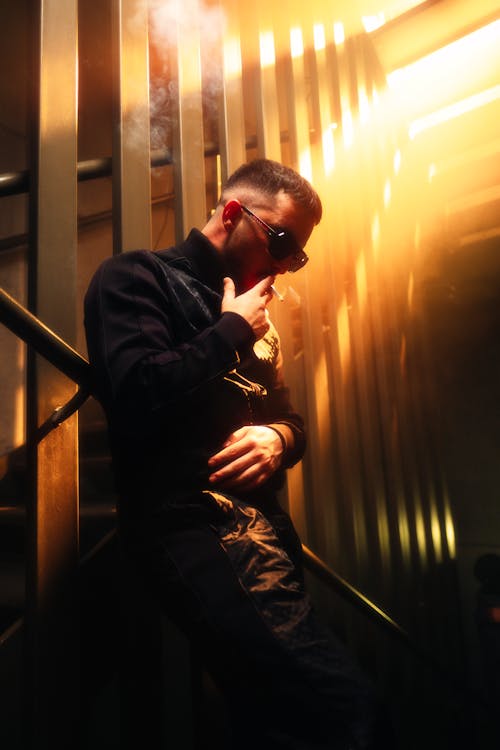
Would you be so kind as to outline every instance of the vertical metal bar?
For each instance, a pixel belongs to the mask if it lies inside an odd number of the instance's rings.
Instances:
[[[276,81],[276,59],[275,38],[272,15],[272,9],[263,0],[259,0],[253,5],[245,4],[240,9],[242,24],[249,38],[249,43],[246,52],[255,67],[255,82],[254,89],[256,100],[257,156],[281,160],[281,148],[278,99]]]
[[[291,72],[291,79],[288,84],[289,120],[289,145],[292,164],[297,170],[306,176],[310,175],[310,165],[311,161],[309,127],[309,115],[307,105],[307,93],[304,56],[305,54],[306,36],[304,25],[300,20],[302,15],[295,2],[291,5],[294,13],[291,17],[292,21],[289,33],[290,38]]]
[[[205,177],[202,94],[200,35],[199,19],[201,14],[196,11],[197,1],[193,0],[190,5],[193,16],[188,18],[186,12],[182,8],[182,0],[175,0],[178,6],[176,31],[177,41],[175,50],[178,88],[177,95],[177,120],[173,158],[176,201],[176,240],[181,241],[192,226],[202,227],[207,220]]]
[[[71,711],[75,704],[76,648],[69,594],[78,560],[78,529],[77,414],[73,416],[38,444],[35,430],[56,407],[67,401],[75,393],[75,385],[41,358],[31,356],[29,370],[29,427],[30,461],[33,480],[28,512],[29,557],[27,563],[25,718],[26,746],[46,747],[72,743],[70,733]],[[34,5],[34,103],[31,223],[30,303],[39,317],[73,345],[76,337],[77,158],[77,0],[41,0]]]
[[[115,102],[113,156],[113,245],[115,253],[136,249],[151,249],[151,186],[150,163],[149,81],[148,26],[147,4],[129,0],[113,0],[113,27]]]
[[[243,105],[242,68],[239,11],[239,5],[238,0],[227,0],[224,4],[227,22],[223,40],[223,77],[221,111],[222,121],[220,141],[220,148],[222,167],[222,177],[223,181],[241,164],[246,161],[245,132]]]

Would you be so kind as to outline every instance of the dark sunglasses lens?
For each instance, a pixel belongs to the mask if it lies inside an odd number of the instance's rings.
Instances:
[[[291,259],[288,271],[293,273],[299,270],[307,263],[309,258],[303,250],[299,250]]]
[[[276,234],[270,237],[269,248],[270,254],[277,260],[282,260],[294,257],[304,256],[307,257],[304,252],[297,243],[294,237],[285,230],[278,229]],[[299,267],[305,262],[301,261]]]
[[[277,229],[277,234],[270,236],[268,249],[273,258],[279,261],[287,259],[289,263],[288,271],[295,272],[301,269],[308,262],[308,257],[304,251],[298,246],[293,236],[288,233],[284,230]]]
[[[283,260],[296,253],[297,247],[294,239],[283,230],[277,230],[277,234],[270,236],[268,245],[270,254],[277,260]]]

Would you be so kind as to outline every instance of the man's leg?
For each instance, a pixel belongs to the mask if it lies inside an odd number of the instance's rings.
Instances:
[[[344,650],[316,620],[303,586],[302,580],[271,523],[252,507],[236,505],[225,525],[204,526],[166,533],[143,567],[166,611],[194,641],[229,705],[236,747],[243,748],[257,741],[265,748],[326,748],[342,750],[373,747],[371,735],[375,712],[371,690]]]

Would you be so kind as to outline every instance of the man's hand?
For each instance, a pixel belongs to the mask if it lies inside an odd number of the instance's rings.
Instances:
[[[249,491],[257,488],[267,480],[279,468],[283,451],[283,444],[276,432],[267,426],[259,425],[241,427],[231,434],[220,451],[209,459],[208,466],[212,472],[208,480],[218,488],[230,490]]]
[[[234,312],[242,316],[250,325],[257,340],[261,339],[265,335],[269,328],[269,324],[266,306],[272,298],[271,286],[275,280],[275,276],[270,276],[263,279],[250,289],[242,294],[236,296],[234,283],[230,277],[224,277],[224,292],[222,301],[221,312]]]

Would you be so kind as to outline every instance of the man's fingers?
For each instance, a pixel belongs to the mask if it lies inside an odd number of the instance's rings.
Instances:
[[[209,467],[214,467],[218,465],[223,465],[233,461],[240,456],[245,454],[247,451],[249,446],[241,441],[245,434],[243,431],[242,434],[238,436],[234,432],[226,442],[223,447],[218,453],[213,455],[208,461]]]
[[[275,280],[275,276],[269,276],[263,279],[256,285],[262,295],[268,295],[272,296],[271,286]]]

